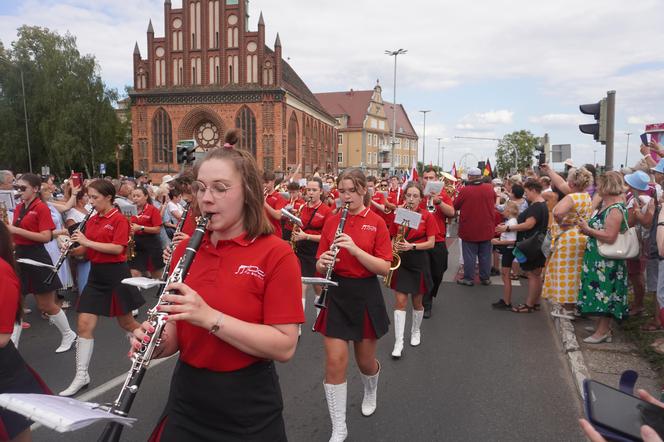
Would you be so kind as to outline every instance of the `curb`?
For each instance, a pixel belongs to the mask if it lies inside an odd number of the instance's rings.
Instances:
[[[577,390],[577,392],[582,400],[584,399],[583,386],[583,381],[590,377],[581,348],[576,337],[573,324],[571,320],[562,318],[557,318],[550,315],[551,311],[551,306],[548,302],[544,304],[544,309],[548,317],[552,319],[555,328],[560,338],[563,350],[567,356],[568,361]]]

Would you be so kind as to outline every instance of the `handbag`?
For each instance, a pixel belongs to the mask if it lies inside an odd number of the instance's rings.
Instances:
[[[636,227],[628,227],[625,232],[619,233],[614,243],[612,244],[605,243],[597,240],[599,254],[603,257],[609,259],[629,259],[637,257],[639,255],[640,249],[639,240]],[[626,226],[627,224],[627,217],[626,212],[621,210],[623,213]],[[610,206],[605,212],[604,219],[610,208]]]
[[[550,229],[546,231],[546,235],[542,243],[541,250],[542,254],[547,258],[551,255],[552,251],[553,244],[553,240]]]
[[[545,237],[545,233],[541,232],[537,232],[529,237],[524,239],[516,244],[515,247],[517,249],[526,257],[527,261],[534,261],[538,259],[542,254],[542,247]]]

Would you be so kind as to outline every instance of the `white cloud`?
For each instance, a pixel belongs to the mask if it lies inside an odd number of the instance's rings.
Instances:
[[[655,116],[651,115],[632,115],[634,116],[629,116],[627,120],[627,123],[631,125],[638,125],[642,126],[648,124],[650,124],[656,121],[658,121]]]
[[[535,124],[539,124],[545,127],[567,127],[582,124],[586,119],[583,115],[577,114],[547,114],[539,116],[533,116],[529,117],[529,121]]]
[[[497,125],[501,125],[512,124],[514,112],[507,110],[501,110],[493,111],[494,110],[486,112],[470,114],[463,117],[455,127],[457,129],[466,131],[469,130],[477,130],[488,129]]]

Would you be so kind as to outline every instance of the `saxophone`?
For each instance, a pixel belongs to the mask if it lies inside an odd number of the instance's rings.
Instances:
[[[176,292],[166,291],[165,287],[171,284],[183,282],[187,275],[203,237],[210,218],[207,214],[197,219],[197,225],[195,231],[191,237],[185,252],[168,278],[166,285],[162,285],[157,305],[148,311],[148,320],[154,329],[154,333],[150,334],[150,343],[143,343],[140,349],[134,353],[131,366],[119,395],[111,405],[110,412],[120,416],[127,416],[129,412],[144,376],[154,355],[155,351],[159,346],[166,323],[164,319],[168,314],[157,310],[158,305],[164,305],[163,296],[169,294],[177,294]],[[119,441],[123,426],[117,423],[108,423],[98,441]]]
[[[350,201],[343,204],[340,221],[334,239],[335,240],[343,233],[347,217],[349,211]],[[325,279],[330,280],[334,269],[334,264],[336,261],[336,257],[340,249],[333,242],[329,250],[333,252],[333,264],[329,265],[326,272]],[[329,287],[329,285],[324,285],[320,294],[315,303],[316,308],[326,308],[326,298]]]
[[[290,238],[290,245],[295,253],[297,249],[297,242],[295,239],[297,233],[301,232],[301,227],[297,224],[293,222],[293,227],[292,232]],[[293,215],[298,218],[299,218],[303,207],[307,204],[308,200],[305,196],[304,203],[300,205],[298,209],[293,211]]]
[[[405,237],[405,232],[406,224],[400,224],[398,228],[397,233],[392,241],[392,260],[390,266],[389,272],[384,278],[384,283],[386,287],[390,286],[392,278],[394,271],[400,267],[401,263],[401,259],[400,252],[397,247],[397,244],[404,241]],[[411,210],[411,206],[409,205],[404,206],[407,210]]]
[[[134,260],[136,253],[136,245],[133,232],[131,229],[131,215],[125,215],[126,218],[130,225],[129,232],[130,232],[128,241],[126,254],[128,262]]]
[[[5,224],[9,224],[8,214],[8,210],[5,203],[4,202],[0,202],[0,222],[4,223]]]

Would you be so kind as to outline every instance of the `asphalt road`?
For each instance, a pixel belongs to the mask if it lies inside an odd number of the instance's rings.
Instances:
[[[435,303],[433,319],[423,321],[422,344],[417,349],[406,345],[403,358],[397,361],[390,358],[393,341],[392,331],[379,341],[378,354],[382,367],[378,396],[378,408],[373,417],[366,418],[361,415],[362,386],[356,368],[351,364],[348,375],[349,390],[348,415],[349,441],[584,441],[576,420],[583,413],[550,321],[543,313],[521,314],[493,311],[489,304],[500,297],[502,286],[465,287],[444,281]],[[284,415],[289,439],[293,441],[328,441],[331,429],[323,389],[323,353],[321,337],[310,332],[310,322],[303,332],[295,357],[288,364],[278,364],[284,399]],[[20,350],[24,357],[56,393],[67,387],[74,375],[74,351],[59,356],[53,353],[59,342],[58,332],[33,313],[27,317],[33,326],[22,335]],[[111,401],[119,391],[119,385],[102,392],[99,387],[115,378],[120,382],[129,365],[125,335],[112,320],[105,318],[99,323],[91,367],[92,391],[82,392],[86,400],[102,403]],[[130,415],[139,419],[134,428],[124,430],[124,441],[145,441],[161,413],[168,394],[170,376],[176,360],[172,358],[153,367],[146,376]],[[95,425],[73,433],[59,434],[44,428],[37,428],[33,434],[34,441],[93,441],[100,435],[101,425]],[[525,287],[516,287],[515,301],[522,301],[525,296]],[[451,247],[450,268],[458,259],[457,247]],[[386,289],[384,296],[391,314],[392,295]],[[307,307],[307,317],[312,321],[311,301]],[[405,338],[409,343],[410,313]],[[147,296],[149,306],[154,303],[154,298]],[[74,314],[69,312],[70,321],[74,324]]]

